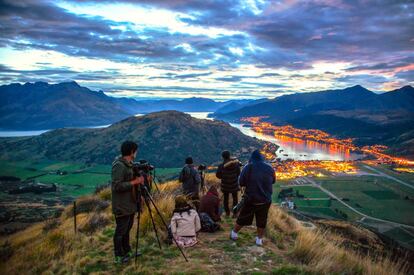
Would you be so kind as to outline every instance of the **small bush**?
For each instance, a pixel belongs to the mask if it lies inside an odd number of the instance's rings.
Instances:
[[[94,194],[98,194],[102,191],[106,189],[109,189],[107,188],[111,185],[109,184],[110,183],[106,184],[97,185],[95,188]]]
[[[81,213],[85,213],[94,212],[94,211],[99,212],[105,210],[111,204],[107,201],[105,201],[95,196],[90,196],[92,197],[85,197],[81,198],[76,201],[76,210],[77,214]],[[73,206],[72,206],[68,208],[66,213],[68,217],[72,217],[73,215]]]
[[[54,230],[47,235],[46,241],[45,243],[47,247],[51,250],[63,250],[65,245],[65,236],[63,232],[59,230]]]
[[[101,214],[97,213],[95,213],[88,219],[84,225],[79,228],[79,230],[80,232],[89,234],[93,233],[97,230],[104,227],[110,223],[110,219],[107,217]]]
[[[44,224],[43,229],[42,227],[43,232],[47,232],[56,228],[61,224],[59,220],[60,219],[48,219]]]
[[[110,188],[106,188],[104,189],[103,189],[97,194],[100,199],[106,201],[111,201],[112,195],[111,189]]]
[[[13,254],[13,250],[11,244],[7,241],[1,245],[0,248],[0,261],[3,262],[7,261]]]

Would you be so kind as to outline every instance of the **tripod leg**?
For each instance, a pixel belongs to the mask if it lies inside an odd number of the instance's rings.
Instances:
[[[139,231],[140,223],[141,209],[138,209],[137,222],[136,240],[135,257],[135,265],[137,262],[138,249],[139,239]]]
[[[158,185],[156,181],[157,177],[156,179],[156,173],[154,168],[152,180],[156,188],[158,193],[160,193],[160,191],[158,187]]]
[[[165,227],[168,232],[168,226],[165,221],[162,215],[156,205],[153,199],[149,193],[147,189],[144,189],[146,194],[148,195],[148,198],[154,207],[157,213],[161,219],[163,224]],[[175,238],[173,236],[172,238],[175,244],[180,251],[184,258],[185,258],[186,262],[188,262],[188,260],[182,249],[178,244]]]
[[[157,240],[158,244],[160,249],[162,249],[158,234],[158,232],[153,218],[150,206],[148,202],[148,199],[146,198],[144,198],[145,203],[148,209],[149,214],[152,222],[153,227]]]

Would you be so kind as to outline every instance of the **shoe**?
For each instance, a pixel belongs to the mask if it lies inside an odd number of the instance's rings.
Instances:
[[[262,239],[258,237],[256,237],[256,245],[259,246],[263,246],[263,239]]]
[[[127,256],[130,258],[134,258],[135,256],[137,257],[142,256],[142,253],[140,251],[136,251],[138,252],[136,253],[132,251],[131,251],[127,253]]]
[[[118,265],[119,264],[125,264],[129,262],[130,258],[127,256],[120,257],[122,256],[116,256],[114,262],[114,263]]]
[[[238,234],[232,230],[230,234],[230,238],[231,240],[236,241],[238,238]]]
[[[123,257],[121,263],[124,264],[128,263],[130,259],[131,258],[127,255]]]

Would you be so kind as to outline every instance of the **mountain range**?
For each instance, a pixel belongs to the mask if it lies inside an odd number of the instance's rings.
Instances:
[[[251,104],[226,112],[215,112],[211,117],[227,120],[238,120],[243,117],[260,116],[267,116],[265,120],[277,125],[285,125],[289,124],[299,128],[307,129],[311,128],[323,130],[331,134],[344,138],[353,137],[358,145],[381,143],[390,146],[392,152],[402,155],[414,157],[414,87],[406,86],[392,91],[379,94],[372,92],[361,86],[357,85],[345,89],[324,91],[308,93],[300,93],[282,96],[255,104]]]
[[[217,102],[213,100],[204,98],[192,98],[181,100],[143,100],[139,101],[132,98],[112,97],[107,95],[102,91],[93,91],[74,82],[67,82],[56,84],[50,84],[43,82],[20,84],[18,83],[0,86],[0,129],[11,130],[33,130],[52,129],[64,127],[80,127],[97,126],[111,124],[132,115],[167,110],[175,110],[185,112],[213,112],[229,104],[243,105],[250,100],[233,100],[225,102]]]
[[[175,111],[161,111],[138,117],[133,116],[113,124],[105,128],[88,128],[74,129],[66,128],[50,131],[38,136],[23,138],[0,138],[0,154],[3,159],[20,160],[50,160],[89,163],[111,164],[115,157],[120,154],[120,146],[123,141],[130,140],[137,142],[139,146],[138,158],[147,160],[159,167],[179,167],[183,165],[186,157],[192,156],[196,163],[213,164],[221,161],[221,152],[228,149],[243,160],[247,160],[251,152],[262,147],[264,142],[244,135],[237,129],[222,121],[217,121],[194,118],[187,114]]]

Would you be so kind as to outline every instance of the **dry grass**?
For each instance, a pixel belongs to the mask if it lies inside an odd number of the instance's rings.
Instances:
[[[293,250],[292,255],[308,266],[312,271],[325,274],[374,274],[378,275],[385,274],[408,274],[408,269],[405,262],[402,260],[396,263],[392,262],[387,258],[375,258],[358,254],[356,252],[348,250],[342,247],[339,239],[335,242],[331,236],[327,236],[328,232],[324,232],[312,230],[302,229],[298,233]]]

